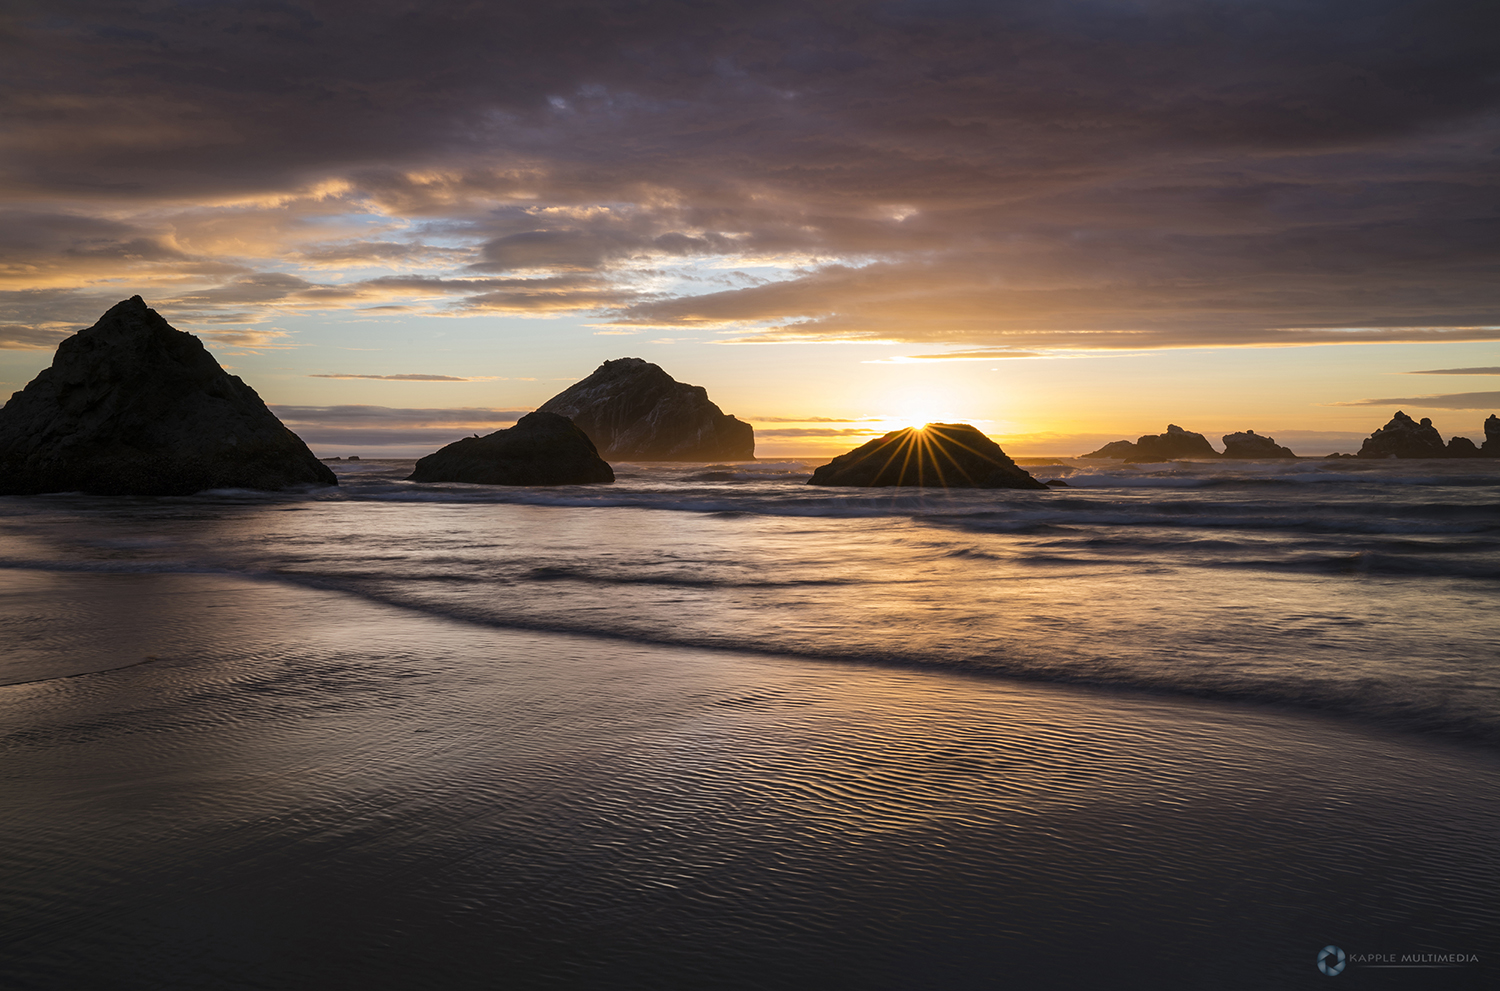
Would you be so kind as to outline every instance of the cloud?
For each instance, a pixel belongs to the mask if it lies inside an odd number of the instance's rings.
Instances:
[[[1332,406],[1372,406],[1407,407],[1432,409],[1479,410],[1500,410],[1500,392],[1473,392],[1467,393],[1398,398],[1370,399],[1356,401],[1325,404]]]
[[[55,348],[69,332],[18,325],[0,325],[0,350],[50,350]]]
[[[303,7],[238,0],[184,7],[77,1],[64,18],[28,0],[6,22],[7,82],[0,79],[0,113],[7,136],[0,163],[0,319],[14,342],[41,340],[64,322],[96,320],[109,287],[140,293],[189,326],[261,323],[283,312],[588,314],[603,331],[650,327],[718,331],[731,342],[890,341],[927,349],[909,361],[987,360],[1034,350],[1500,340],[1500,189],[1492,165],[1500,99],[1492,42],[1500,27],[1495,7],[1458,0],[1343,0],[1282,11],[1207,1],[1102,5],[1082,0],[1019,0],[1003,4],[756,0],[736,4],[614,3],[437,5],[418,16],[391,0]]]
[[[774,429],[757,430],[755,435],[759,438],[784,437],[853,437],[876,436],[883,435],[886,431],[868,428],[772,428]]]
[[[411,457],[429,453],[464,436],[483,435],[508,427],[530,410],[500,409],[472,407],[450,408],[403,408],[366,405],[311,406],[271,405],[272,412],[305,441],[322,451],[337,453],[353,449],[378,456]]]
[[[290,332],[272,329],[247,329],[236,331],[213,331],[203,332],[198,335],[225,347],[238,347],[253,350],[284,349],[302,346],[290,340]]]
[[[896,364],[956,361],[983,361],[1011,359],[1053,357],[1052,353],[1020,351],[995,348],[950,352],[938,354],[901,355],[864,362],[872,364]]]
[[[473,407],[445,408],[402,408],[368,405],[307,406],[289,405],[273,405],[269,408],[284,422],[290,424],[317,424],[344,428],[363,427],[409,428],[446,427],[488,427],[493,430],[514,422],[530,410]]]
[[[1424,370],[1407,372],[1406,374],[1468,375],[1500,375],[1500,367],[1492,366],[1488,367],[1480,367]]]
[[[376,374],[331,373],[327,374],[311,374],[307,377],[330,379],[367,379],[391,381],[416,382],[457,382],[490,381],[496,378],[492,376],[461,377],[445,375],[413,373],[380,375]]]
[[[850,419],[849,418],[811,417],[796,418],[782,417],[753,417],[750,422],[757,423],[848,423],[871,422],[882,422],[880,418],[872,417]]]

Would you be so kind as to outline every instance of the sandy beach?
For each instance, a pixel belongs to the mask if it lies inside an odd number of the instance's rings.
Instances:
[[[1421,971],[1350,966],[1340,979],[1366,987],[1482,987],[1493,966],[1500,915],[1500,761],[1493,752],[1417,737],[1381,735],[1313,713],[923,671],[489,629],[323,592],[212,575],[2,572],[7,624],[35,628],[4,669],[4,713],[0,891],[5,985],[16,988],[925,987],[1294,987],[1326,981],[1314,958],[1329,943],[1352,954],[1443,952],[1477,956],[1480,962]]]

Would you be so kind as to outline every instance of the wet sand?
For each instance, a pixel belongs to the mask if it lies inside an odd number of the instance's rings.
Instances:
[[[15,988],[871,988],[1324,987],[1315,956],[1328,943],[1352,953],[1476,954],[1480,963],[1442,969],[1379,969],[1351,962],[1339,986],[1485,987],[1500,945],[1500,756],[1418,736],[1385,735],[1315,714],[920,671],[492,630],[322,592],[210,575],[72,574],[0,571],[0,630],[11,645],[0,680],[0,734],[0,974]]]

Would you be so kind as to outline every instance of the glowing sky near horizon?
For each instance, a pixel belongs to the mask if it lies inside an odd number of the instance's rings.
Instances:
[[[972,421],[1016,454],[1073,453],[1177,423],[1211,436],[1251,427],[1307,454],[1350,449],[1399,407],[1471,438],[1500,403],[1500,167],[1498,11],[1475,3],[963,2],[425,4],[150,1],[7,4],[0,29],[0,390],[17,390],[48,362],[57,341],[133,293],[206,342],[322,453],[424,453],[455,429],[502,425],[615,356],[644,356],[756,425],[760,453],[837,452],[893,427],[932,419]]]

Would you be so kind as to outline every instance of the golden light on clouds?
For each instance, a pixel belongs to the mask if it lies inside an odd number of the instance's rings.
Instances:
[[[1364,11],[1358,33],[1334,7],[1305,11],[1295,25],[1207,1],[1115,11],[1129,30],[1095,31],[1099,10],[1063,4],[907,6],[896,20],[861,3],[812,6],[791,20],[762,7],[580,5],[558,19],[543,5],[468,5],[423,12],[378,1],[309,18],[234,0],[179,17],[82,0],[65,19],[17,15],[6,22],[8,80],[0,83],[0,351],[7,381],[34,373],[33,356],[137,292],[187,330],[260,335],[244,370],[293,392],[330,367],[319,348],[395,348],[397,365],[354,369],[342,389],[417,388],[378,377],[452,367],[516,390],[463,400],[506,406],[544,401],[516,382],[582,377],[626,340],[673,372],[775,415],[879,416],[879,426],[959,420],[1031,437],[1160,431],[1158,419],[1213,414],[1215,426],[1271,430],[1256,411],[1356,430],[1334,404],[1399,394],[1378,376],[1417,368],[1494,366],[1500,357],[1500,284],[1493,278],[1500,194],[1490,163],[1498,132],[1488,16],[1476,4],[1395,2]],[[804,423],[769,430],[866,430]],[[1294,63],[1285,58],[1288,29],[1301,39]],[[1104,367],[1098,354],[1149,355]],[[809,434],[773,442],[835,443]],[[1339,362],[1310,352],[1344,346]]]

